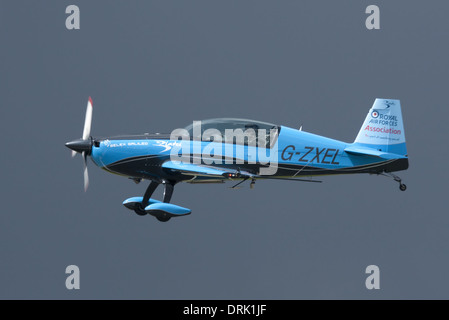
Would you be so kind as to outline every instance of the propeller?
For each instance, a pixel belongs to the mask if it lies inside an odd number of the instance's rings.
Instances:
[[[72,157],[74,157],[77,153],[81,153],[83,158],[84,166],[84,190],[86,191],[88,187],[89,183],[88,171],[87,166],[87,156],[91,154],[92,149],[93,141],[92,137],[90,136],[92,119],[93,103],[91,97],[89,97],[86,112],[83,133],[81,139],[76,140],[68,142],[64,145],[72,150]]]

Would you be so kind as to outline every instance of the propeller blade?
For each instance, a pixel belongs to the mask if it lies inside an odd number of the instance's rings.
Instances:
[[[88,171],[87,166],[87,155],[84,151],[82,154],[84,161],[84,190],[86,193],[89,183]]]
[[[87,105],[86,113],[82,139],[85,140],[87,140],[88,139],[90,135],[92,118],[93,104],[91,97],[90,96]]]
[[[75,157],[77,152],[73,150],[72,150],[71,154],[72,158]]]

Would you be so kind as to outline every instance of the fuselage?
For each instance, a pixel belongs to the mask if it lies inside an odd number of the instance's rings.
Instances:
[[[227,168],[234,170],[242,170],[263,177],[263,170],[272,167],[265,176],[272,178],[280,177],[287,178],[335,174],[364,173],[378,173],[404,170],[408,168],[408,157],[391,153],[385,153],[380,157],[348,153],[344,150],[354,144],[328,138],[283,126],[278,126],[276,135],[264,146],[257,146],[234,143],[203,141],[193,138],[186,140],[171,140],[169,134],[147,134],[135,136],[123,136],[95,139],[90,156],[95,164],[106,171],[128,177],[133,179],[164,180],[176,182],[185,181],[194,181],[217,180],[217,177],[195,176],[182,174],[162,167],[163,162],[173,160],[180,155],[180,151],[173,153],[174,148],[184,151],[184,161],[188,161],[202,165]]]

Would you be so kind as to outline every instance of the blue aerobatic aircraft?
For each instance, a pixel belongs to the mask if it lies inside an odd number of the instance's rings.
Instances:
[[[249,179],[251,189],[257,179],[278,179],[308,182],[320,182],[313,177],[323,175],[365,173],[389,176],[399,183],[400,190],[405,191],[406,187],[398,176],[391,173],[408,169],[408,159],[400,101],[389,99],[376,99],[367,116],[354,142],[348,143],[292,128],[259,121],[231,118],[220,118],[201,121],[195,121],[184,129],[176,129],[170,134],[149,134],[100,138],[90,136],[93,105],[90,96],[88,101],[82,138],[66,143],[72,154],[81,153],[84,160],[84,189],[88,186],[87,159],[89,155],[95,164],[106,171],[132,179],[136,183],[146,180],[151,181],[143,196],[126,199],[122,205],[140,215],[153,215],[160,221],[167,221],[171,218],[191,214],[190,209],[170,203],[174,187],[178,182],[197,183],[222,183],[226,181],[235,181],[233,189]],[[164,186],[163,201],[154,200],[151,196],[160,183]]]

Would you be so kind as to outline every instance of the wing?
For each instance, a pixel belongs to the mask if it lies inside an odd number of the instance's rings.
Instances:
[[[162,168],[169,169],[182,174],[192,176],[201,176],[227,178],[245,178],[256,177],[258,176],[245,171],[241,171],[237,169],[230,169],[212,166],[203,165],[177,161],[167,161],[162,164]]]

